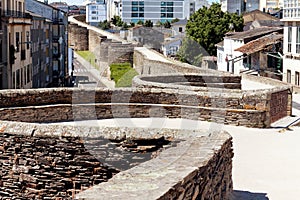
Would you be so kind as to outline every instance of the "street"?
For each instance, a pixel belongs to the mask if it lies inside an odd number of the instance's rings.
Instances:
[[[95,71],[97,72],[97,70],[92,67],[88,66],[84,66],[83,64],[79,62],[77,58],[75,57],[73,61],[74,65],[74,68],[73,75],[76,79],[75,80],[75,87],[78,87],[78,83],[79,81],[81,85],[93,85],[96,87],[106,87],[97,76],[94,75],[95,72],[93,74],[92,71]],[[94,85],[95,84],[97,85]]]

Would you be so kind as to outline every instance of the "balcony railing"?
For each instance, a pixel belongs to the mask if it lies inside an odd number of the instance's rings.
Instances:
[[[20,11],[10,10],[6,10],[2,12],[2,16],[9,17],[24,18],[29,18],[32,16],[28,13],[22,12]]]

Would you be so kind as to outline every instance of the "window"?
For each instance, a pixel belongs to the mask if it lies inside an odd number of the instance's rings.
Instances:
[[[138,13],[133,13],[132,12],[131,17],[138,17]]]
[[[183,30],[183,28],[181,27],[179,27],[179,32],[182,32]]]
[[[138,5],[138,1],[134,1],[133,0],[132,5]]]
[[[289,70],[287,70],[287,82],[290,83],[291,83],[291,71]]]
[[[20,89],[20,70],[19,68],[16,72],[16,88],[19,89]]]
[[[12,79],[12,88],[15,89],[15,72],[13,72]]]
[[[27,74],[26,72],[27,78],[27,83],[31,82],[30,81],[30,65],[27,65]]]
[[[16,48],[16,52],[19,52],[19,48],[20,38],[20,33],[18,32],[16,32],[16,45],[15,43]]]
[[[138,7],[132,7],[132,11],[138,11]]]
[[[292,40],[292,27],[288,27],[288,48],[287,52],[291,52]]]
[[[20,86],[22,89],[23,85],[23,68],[21,68],[21,73],[20,77],[21,75],[20,80]]]
[[[167,18],[173,18],[173,13],[167,13]]]
[[[97,11],[92,11],[91,14],[97,14]]]
[[[295,72],[295,85],[299,85],[300,80],[299,73],[300,72]]]
[[[297,27],[296,38],[296,53],[300,53],[300,27]]]
[[[29,31],[26,31],[26,39],[27,45],[26,43],[27,47],[27,51],[30,47],[29,44],[30,44],[29,41],[30,43],[29,39],[30,35],[29,37]]]

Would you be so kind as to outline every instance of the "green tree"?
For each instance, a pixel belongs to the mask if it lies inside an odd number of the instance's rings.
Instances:
[[[243,31],[243,17],[238,15],[235,13],[232,14],[227,12],[226,13],[221,10],[221,5],[217,3],[213,3],[210,8],[204,7],[200,9],[192,15],[188,21],[186,28],[187,35],[189,35],[191,39],[193,39],[207,51],[211,55],[216,55],[216,49],[215,44],[216,44],[223,40],[225,33],[232,31]]]
[[[159,20],[158,20],[155,25],[155,26],[160,27],[164,24]]]
[[[141,20],[140,20],[136,23],[139,25],[144,25],[144,22]]]
[[[124,30],[128,29],[129,26],[128,25],[126,22],[123,22],[122,27],[123,31]]]
[[[153,27],[153,22],[150,20],[146,20],[144,26],[147,27]]]
[[[122,22],[123,24],[121,17],[116,15],[115,14],[111,20],[112,24],[114,24],[116,26],[122,26]]]
[[[167,28],[171,28],[171,24],[168,20],[164,23],[164,27]]]
[[[111,29],[110,28],[110,22],[109,22],[106,20],[102,21],[104,22],[99,22],[98,27],[103,30]]]
[[[135,25],[135,23],[134,22],[130,22],[130,27],[134,27]]]
[[[185,37],[187,38],[184,38],[181,46],[178,52],[177,51],[177,56],[180,61],[184,62],[197,66],[201,66],[202,58],[203,56],[207,56],[208,55],[206,51],[194,40],[189,37]]]

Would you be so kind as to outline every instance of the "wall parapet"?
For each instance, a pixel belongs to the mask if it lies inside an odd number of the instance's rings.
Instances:
[[[55,88],[53,89],[23,90],[2,90],[0,93],[0,110],[1,114],[0,119],[5,120],[14,120],[30,122],[50,122],[65,121],[76,120],[99,119],[121,117],[156,117],[183,118],[199,120],[214,121],[227,124],[240,125],[250,127],[269,127],[272,122],[277,119],[288,115],[291,102],[287,88],[280,88],[257,92],[230,92],[210,91],[195,92],[195,91],[176,90],[168,88],[164,89],[156,88],[125,88],[112,90],[104,88],[87,89],[69,88]],[[273,111],[271,105],[283,104],[281,108]],[[275,96],[271,94],[280,94]]]
[[[221,133],[217,136],[210,138],[194,138],[193,141],[189,140],[180,143],[174,148],[163,151],[156,158],[116,175],[107,182],[93,187],[77,195],[76,199],[83,200],[98,199],[100,195],[102,200],[119,199],[142,199],[154,200],[171,199],[229,199],[229,195],[232,190],[231,170],[232,166],[231,160],[233,156],[231,140],[230,136]],[[162,163],[166,164],[164,167]],[[208,144],[207,139],[210,141]]]

